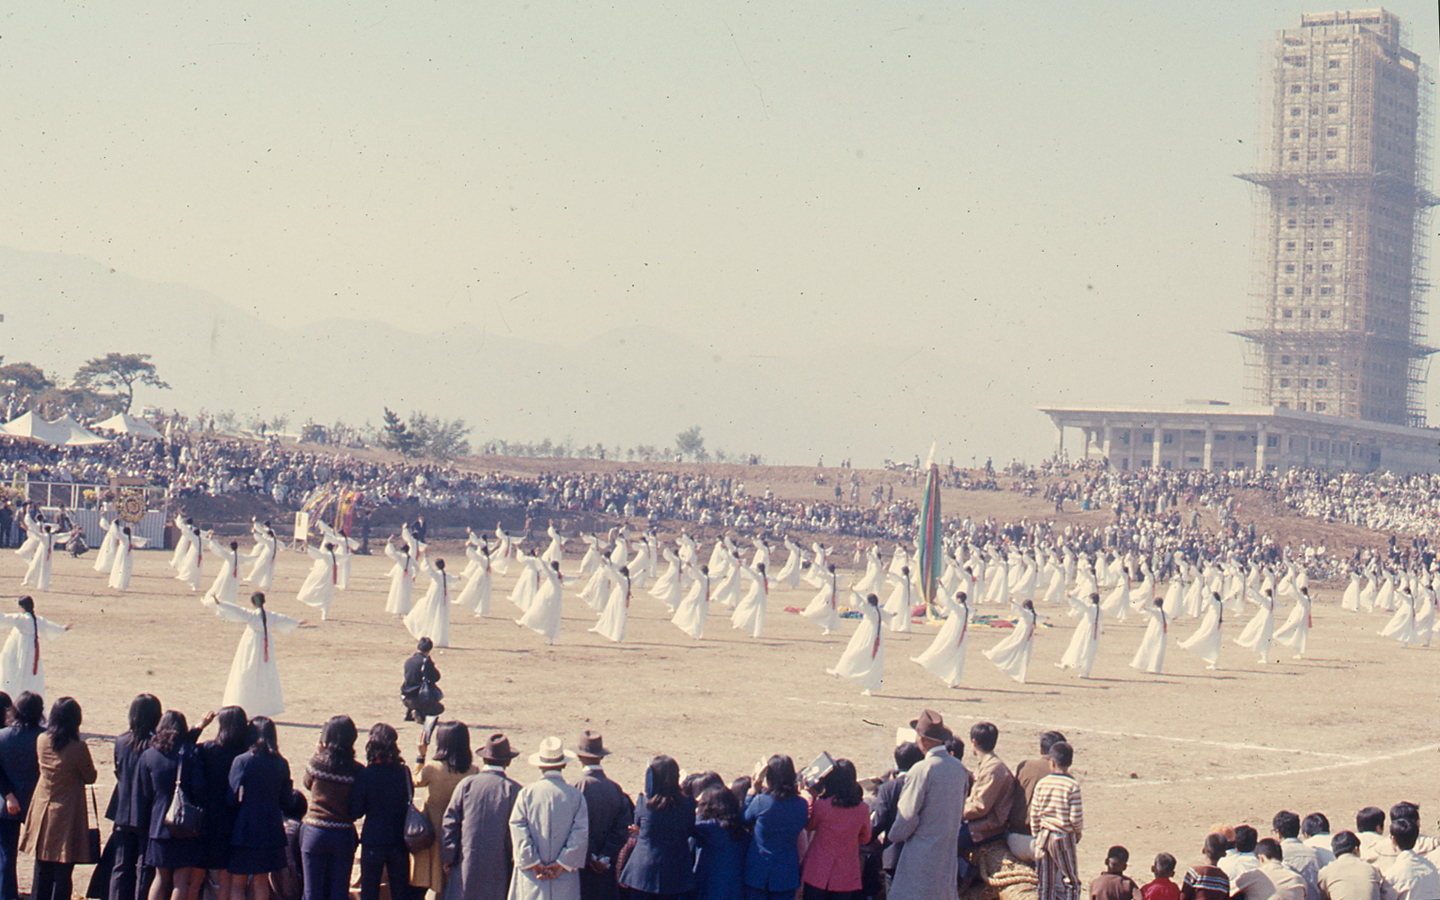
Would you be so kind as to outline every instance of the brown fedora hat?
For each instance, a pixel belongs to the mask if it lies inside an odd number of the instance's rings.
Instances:
[[[928,709],[924,709],[918,718],[910,723],[910,727],[915,730],[918,737],[922,737],[932,740],[943,742],[953,737],[952,731],[944,725],[943,718],[940,714]]]
[[[577,756],[591,758],[601,758],[611,753],[604,747],[602,733],[586,729],[583,733],[575,751]]]
[[[483,747],[481,754],[482,760],[507,762],[521,755],[520,753],[511,749],[508,739],[505,735],[497,733],[490,736]]]

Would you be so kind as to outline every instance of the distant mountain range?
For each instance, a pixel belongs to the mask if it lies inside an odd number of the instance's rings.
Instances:
[[[239,421],[288,413],[292,429],[306,420],[379,423],[383,407],[468,420],[474,446],[491,439],[529,441],[574,439],[578,444],[669,446],[680,429],[699,424],[709,448],[760,454],[767,462],[807,464],[823,456],[831,465],[851,456],[857,466],[922,456],[938,438],[940,457],[968,463],[970,455],[1038,459],[1048,453],[1053,432],[1035,408],[1035,386],[1017,383],[1025,368],[985,366],[930,349],[827,346],[818,332],[812,347],[736,346],[649,327],[616,329],[574,346],[529,343],[489,328],[458,327],[418,334],[374,322],[334,319],[300,328],[280,327],[211,294],[187,286],[142,281],[85,257],[25,252],[0,247],[0,349],[7,362],[30,361],[55,377],[68,378],[85,359],[112,351],[149,353],[172,391],[141,388],[135,401],[189,412],[234,410]]]

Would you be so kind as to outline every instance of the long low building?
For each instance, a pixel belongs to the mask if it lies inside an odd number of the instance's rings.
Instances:
[[[1087,407],[1059,406],[1040,408],[1056,426],[1056,454],[1066,451],[1066,429],[1078,429],[1081,443],[1069,453],[1074,458],[1108,461],[1121,470],[1156,467],[1171,469],[1228,469],[1240,467],[1277,471],[1297,466],[1361,472],[1388,470],[1399,473],[1440,471],[1440,429],[1406,427],[1310,413],[1274,406],[1234,406],[1214,400],[1171,408]]]

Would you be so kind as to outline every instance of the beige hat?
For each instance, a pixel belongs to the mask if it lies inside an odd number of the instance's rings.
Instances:
[[[556,736],[551,736],[542,740],[538,751],[528,757],[528,762],[533,766],[541,768],[561,767],[576,760],[576,756],[564,748],[562,739]]]

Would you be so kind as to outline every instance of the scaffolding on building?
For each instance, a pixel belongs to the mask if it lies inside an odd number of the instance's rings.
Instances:
[[[1431,210],[1440,200],[1429,191],[1431,103],[1428,67],[1402,45],[1402,25],[1392,13],[1373,11],[1303,15],[1300,28],[1280,31],[1271,68],[1271,103],[1264,141],[1264,171],[1237,176],[1252,185],[1256,247],[1247,329],[1233,333],[1245,338],[1247,396],[1261,404],[1411,426],[1425,425],[1425,385],[1432,348],[1427,345],[1428,231]]]

